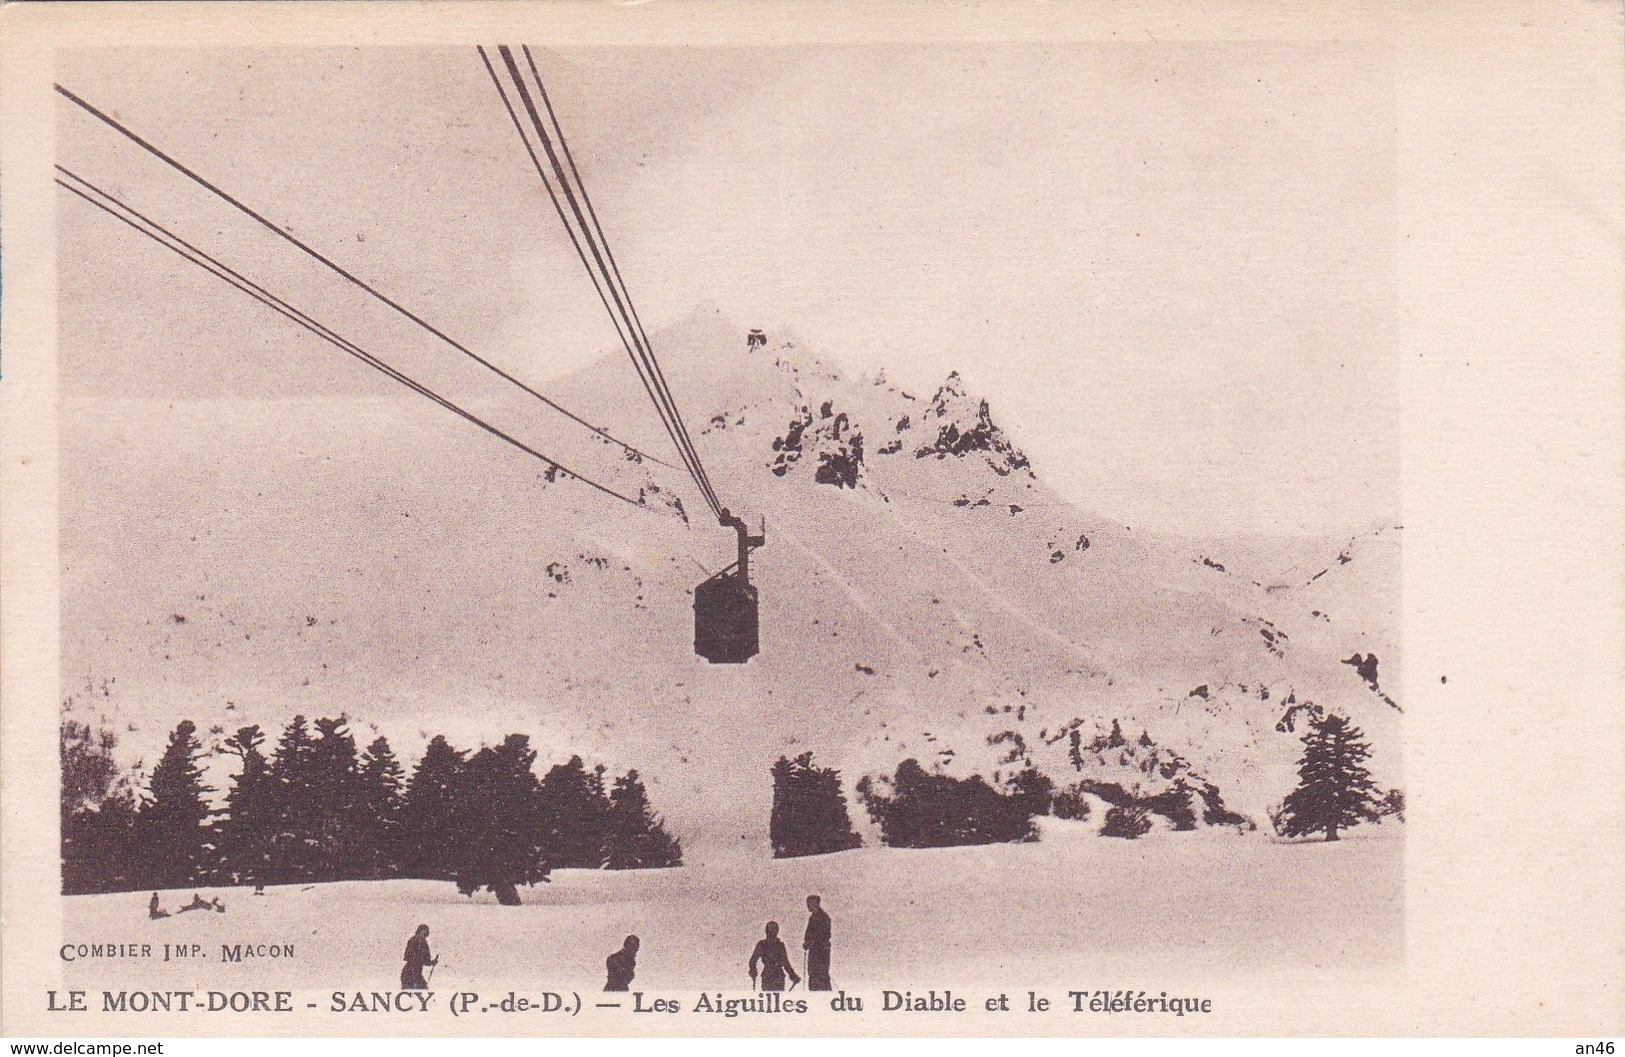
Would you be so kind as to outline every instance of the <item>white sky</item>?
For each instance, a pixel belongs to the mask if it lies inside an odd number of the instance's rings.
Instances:
[[[1392,72],[1385,52],[1366,44],[1144,44],[542,50],[537,56],[626,278],[651,330],[712,302],[739,324],[798,334],[822,354],[925,390],[957,368],[1057,490],[1138,528],[1197,533],[1338,531],[1397,516],[1399,439],[1392,264],[1395,249]],[[614,336],[472,49],[85,51],[64,56],[58,79],[482,352],[534,380],[568,370],[608,349]],[[63,392],[198,399],[378,390],[353,371],[280,371],[252,352],[267,342],[264,310],[204,276],[188,282],[105,218],[65,201],[63,233],[106,244],[97,264],[63,270]],[[233,261],[273,268],[296,303],[349,312],[337,279],[294,264],[294,251],[234,216],[64,102],[59,108],[59,159]]]

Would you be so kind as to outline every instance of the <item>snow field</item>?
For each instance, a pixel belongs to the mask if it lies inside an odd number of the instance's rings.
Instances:
[[[227,914],[194,912],[156,921],[146,918],[147,892],[65,898],[63,942],[152,943],[152,959],[85,959],[63,967],[66,986],[208,989],[394,990],[406,938],[423,922],[440,962],[432,988],[499,993],[511,988],[591,992],[603,987],[604,959],[631,932],[642,939],[634,988],[648,991],[749,990],[745,962],[767,919],[777,920],[799,967],[805,895],[819,893],[834,919],[833,980],[848,991],[964,986],[1172,987],[1181,977],[1265,973],[1297,967],[1362,966],[1396,962],[1403,957],[1403,827],[1363,827],[1336,844],[1288,844],[1225,830],[1151,834],[1137,842],[1098,838],[1092,825],[1045,821],[1045,838],[1038,843],[924,850],[869,848],[829,856],[777,861],[741,855],[668,871],[557,871],[550,883],[520,890],[525,906],[501,908],[487,892],[466,900],[450,882],[394,881],[272,886],[259,898],[247,888],[208,889],[227,903]],[[222,944],[294,944],[294,957],[222,963]],[[200,944],[205,961],[161,960],[164,944]],[[191,898],[190,890],[160,893],[170,910]]]

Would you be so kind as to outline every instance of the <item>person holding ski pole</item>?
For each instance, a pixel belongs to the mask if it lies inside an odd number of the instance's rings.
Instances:
[[[765,937],[756,944],[749,962],[749,972],[755,989],[758,978],[758,966],[760,966],[760,991],[784,991],[787,976],[792,990],[802,979],[795,973],[784,944],[778,937],[779,925],[771,921],[766,924]]]
[[[428,984],[423,975],[423,967],[438,965],[438,957],[431,957],[428,942],[429,928],[426,924],[418,926],[415,933],[408,941],[404,955],[404,964],[401,974],[401,988],[407,990],[427,990]]]

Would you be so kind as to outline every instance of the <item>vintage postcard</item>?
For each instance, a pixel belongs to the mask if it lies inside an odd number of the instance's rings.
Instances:
[[[1621,681],[1620,10],[1604,5],[683,4],[17,5],[1,11],[4,126],[3,534],[4,1032],[7,1036],[830,1035],[1618,1035],[1625,1026]]]

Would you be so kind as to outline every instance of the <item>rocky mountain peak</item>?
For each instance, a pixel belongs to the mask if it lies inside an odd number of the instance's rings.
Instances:
[[[1001,476],[1024,470],[1031,477],[1030,463],[1025,454],[1011,444],[1002,431],[992,420],[988,401],[969,396],[958,372],[953,370],[919,417],[919,426],[924,434],[915,450],[916,457],[957,458],[980,454],[994,471]]]

